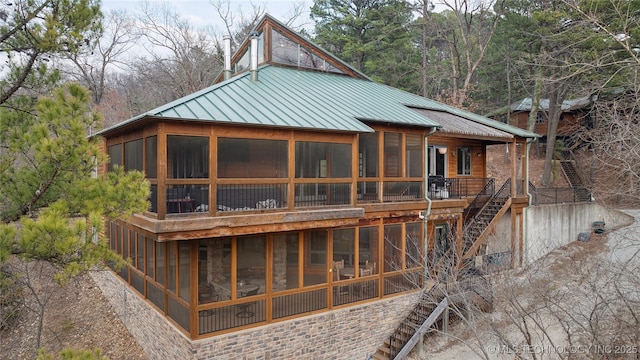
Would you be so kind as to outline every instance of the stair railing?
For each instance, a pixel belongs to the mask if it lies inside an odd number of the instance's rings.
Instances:
[[[429,296],[436,298],[440,298],[431,292],[435,292],[438,287],[434,286],[428,291],[420,296],[420,298],[418,302],[410,313],[394,331],[389,338],[389,343],[390,359],[395,359],[410,341],[411,339],[404,340],[401,334],[405,334],[409,333],[414,334],[412,337],[416,335],[416,325],[412,320],[410,315],[414,314],[418,315],[418,324],[424,323],[430,316],[433,312],[433,307],[428,305],[433,305],[433,303],[424,303],[429,300]]]
[[[488,194],[493,196],[495,188],[495,178],[490,178],[487,182],[483,188],[466,208],[466,210],[463,216],[463,224],[465,224],[471,219],[472,209],[482,208],[486,202],[480,206],[481,199]],[[474,215],[478,214],[476,212]]]

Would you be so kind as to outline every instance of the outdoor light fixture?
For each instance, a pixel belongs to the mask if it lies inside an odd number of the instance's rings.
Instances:
[[[439,147],[438,150],[439,154],[443,155],[447,153],[447,147]]]

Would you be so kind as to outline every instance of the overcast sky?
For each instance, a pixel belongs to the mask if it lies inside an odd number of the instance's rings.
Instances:
[[[246,14],[252,14],[252,3],[258,6],[262,6],[266,12],[281,21],[286,22],[291,16],[292,10],[295,4],[302,3],[305,11],[298,23],[309,23],[309,8],[313,5],[313,0],[229,0],[232,12],[237,13],[241,10]],[[209,0],[174,0],[170,1],[160,0],[146,0],[150,3],[155,4],[160,4],[165,3],[179,12],[184,19],[188,19],[194,27],[203,27],[210,26],[219,27],[216,23],[219,19],[214,9]],[[103,12],[118,9],[123,9],[132,14],[139,10],[141,0],[102,0],[102,8]]]

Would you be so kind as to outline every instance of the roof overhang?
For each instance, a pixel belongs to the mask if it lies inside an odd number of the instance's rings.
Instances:
[[[437,129],[437,133],[441,135],[446,136],[502,142],[510,142],[516,139],[514,135],[505,131],[499,130],[483,124],[478,123],[466,118],[446,112],[426,109],[413,109],[417,112],[433,121],[438,123],[442,126]]]

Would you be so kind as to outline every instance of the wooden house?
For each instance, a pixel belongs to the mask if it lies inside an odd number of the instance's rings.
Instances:
[[[565,138],[570,136],[578,130],[582,128],[591,126],[590,112],[593,102],[592,96],[579,97],[581,98],[564,100],[560,108],[561,112],[557,130],[557,136],[561,138]],[[488,117],[514,125],[522,129],[527,129],[529,116],[532,108],[532,98],[525,98],[508,106],[495,111],[487,115]],[[548,130],[549,99],[541,99],[538,112],[535,123],[534,132],[545,138],[547,134]]]
[[[104,172],[119,164],[127,170],[143,170],[151,185],[150,209],[125,221],[107,221],[107,229],[111,247],[131,262],[117,273],[122,280],[192,340],[355,305],[416,291],[424,285],[424,278],[445,254],[456,254],[456,266],[476,266],[486,253],[485,240],[493,225],[501,219],[510,222],[510,233],[504,240],[509,265],[519,263],[522,252],[522,209],[526,207],[527,141],[537,135],[524,130],[374,82],[359,71],[295,33],[271,17],[265,16],[234,56],[226,55],[224,72],[213,86],[98,132],[111,159]],[[486,145],[507,144],[514,154],[510,180],[498,185],[486,177]],[[490,202],[500,203],[483,226],[473,225]]]

